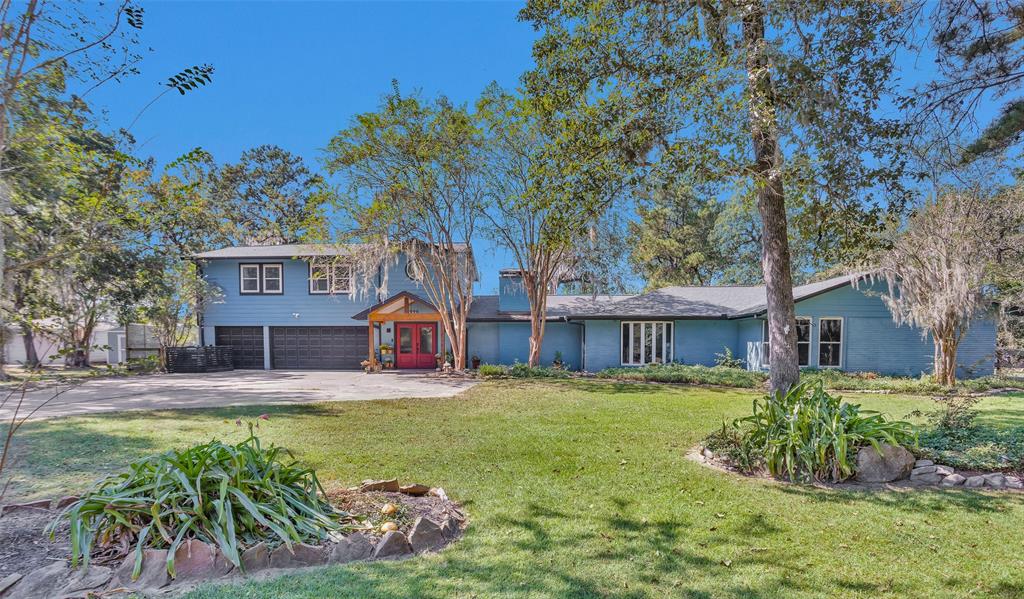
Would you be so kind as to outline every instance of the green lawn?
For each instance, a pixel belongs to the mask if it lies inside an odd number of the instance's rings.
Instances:
[[[486,383],[454,399],[335,403],[292,407],[163,412],[78,418],[35,424],[22,430],[17,492],[28,497],[69,491],[146,453],[213,437],[240,439],[234,419],[269,412],[263,438],[291,448],[330,484],[350,485],[366,478],[393,477],[441,486],[466,506],[472,520],[465,538],[440,554],[398,562],[335,567],[231,587],[202,587],[190,597],[620,597],[1019,597],[1024,595],[1024,500],[1021,496],[960,490],[879,493],[830,491],[740,478],[707,469],[687,460],[684,453],[724,419],[747,413],[753,394],[738,391],[574,381],[556,382],[504,381]],[[986,399],[981,406],[989,423],[1014,424],[1024,421],[1024,397]],[[928,400],[890,396],[856,396],[856,401],[901,417],[915,408],[931,408]]]

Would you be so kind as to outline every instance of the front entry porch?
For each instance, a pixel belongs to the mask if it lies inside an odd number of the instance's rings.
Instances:
[[[445,354],[445,337],[438,312],[430,302],[409,292],[401,292],[354,316],[355,320],[366,318],[368,322],[368,363],[371,368],[396,369],[434,369]]]

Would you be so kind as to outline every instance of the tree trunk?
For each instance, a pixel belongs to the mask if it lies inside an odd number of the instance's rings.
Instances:
[[[536,367],[540,365],[540,356],[544,332],[544,316],[537,310],[531,306],[531,333],[529,341],[529,348],[528,365],[532,367]]]
[[[776,101],[766,44],[763,0],[749,0],[742,23],[745,48],[751,135],[754,152],[754,179],[758,208],[762,222],[762,265],[766,288],[771,355],[770,366],[770,387],[773,392],[785,392],[800,380],[796,336],[790,252],[781,165],[781,154],[778,143],[778,126],[775,114]]]
[[[25,352],[25,359],[24,366],[28,369],[34,369],[40,366],[40,361],[35,346],[34,331],[30,325],[22,325],[22,333]]]

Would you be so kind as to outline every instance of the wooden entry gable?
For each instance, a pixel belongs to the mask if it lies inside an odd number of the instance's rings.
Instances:
[[[352,317],[357,320],[365,318],[368,322],[368,360],[372,366],[377,366],[377,354],[374,342],[374,332],[375,326],[385,322],[406,323],[430,323],[436,326],[434,334],[436,349],[443,353],[444,339],[440,316],[435,306],[425,299],[407,291],[402,291]],[[398,333],[396,325],[396,341]]]

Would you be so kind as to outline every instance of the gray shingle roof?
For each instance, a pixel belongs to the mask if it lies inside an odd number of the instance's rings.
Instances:
[[[764,286],[719,286],[691,287],[675,286],[662,288],[643,294],[628,296],[549,296],[548,319],[572,318],[577,319],[662,318],[667,319],[710,318],[734,318],[753,315],[765,311],[766,291]],[[470,320],[528,320],[528,314],[502,312],[498,311],[498,296],[475,296],[469,315]],[[845,275],[794,288],[794,298],[799,301],[851,283],[858,275]]]
[[[337,244],[324,243],[320,244],[293,244],[271,245],[241,246],[233,246],[194,254],[192,258],[203,259],[250,259],[273,258],[282,259],[311,256],[339,256],[348,254],[366,246],[357,243],[345,244]],[[464,244],[454,244],[459,251],[463,251],[468,247]]]

